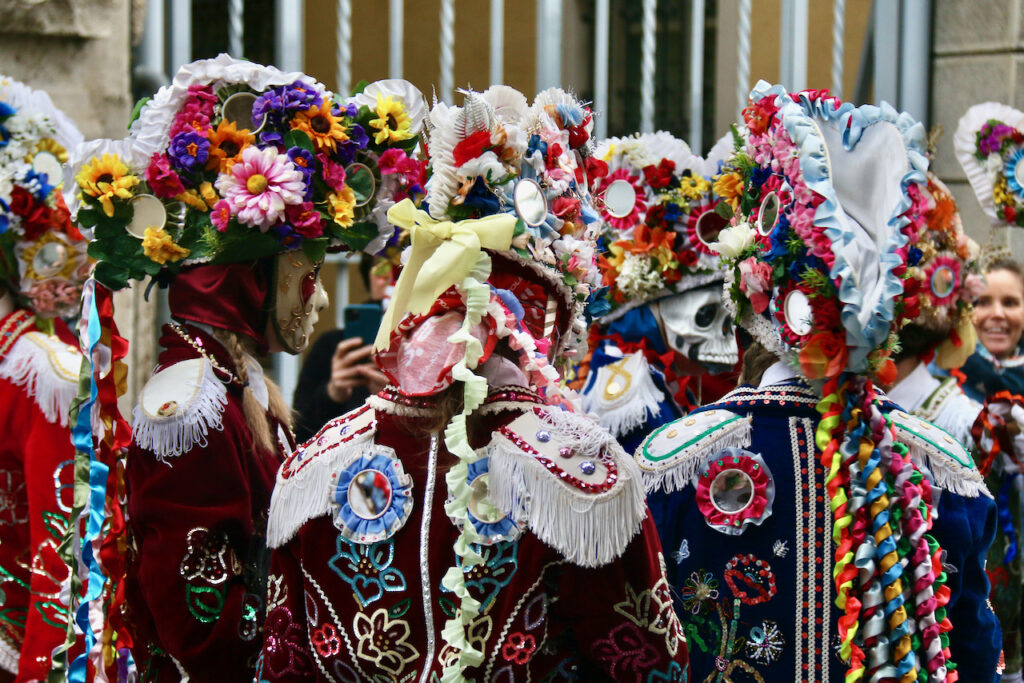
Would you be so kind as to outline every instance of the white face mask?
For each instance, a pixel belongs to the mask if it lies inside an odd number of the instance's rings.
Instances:
[[[273,326],[278,339],[285,351],[293,354],[301,352],[307,345],[320,313],[328,305],[328,298],[319,278],[319,272],[322,261],[314,262],[300,249],[278,255],[275,264]]]
[[[719,284],[692,290],[660,300],[657,305],[665,337],[669,346],[681,355],[716,370],[734,365],[738,360],[738,349],[730,320],[722,301],[722,290]]]

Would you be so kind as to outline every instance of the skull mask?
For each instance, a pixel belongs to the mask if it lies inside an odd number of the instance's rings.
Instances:
[[[722,286],[717,283],[663,299],[651,305],[661,325],[666,341],[671,348],[688,359],[698,362],[713,372],[721,372],[733,367],[738,362],[738,349],[731,320],[722,302]]]

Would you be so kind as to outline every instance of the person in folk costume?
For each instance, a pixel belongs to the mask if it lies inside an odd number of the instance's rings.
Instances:
[[[422,209],[405,200],[388,211],[391,222],[411,231],[411,246],[377,341],[377,363],[393,383],[359,409],[337,419],[293,454],[278,473],[267,534],[274,549],[260,681],[337,680],[465,681],[470,680],[684,681],[688,675],[687,648],[673,610],[655,530],[646,514],[639,470],[610,434],[582,413],[573,394],[559,388],[554,363],[573,362],[585,343],[584,310],[599,280],[594,244],[597,222],[583,178],[592,124],[590,111],[561,89],[543,90],[530,105],[521,92],[497,85],[482,93],[468,92],[461,107],[435,103],[426,123],[430,177]]]
[[[737,214],[715,244],[727,267],[726,290],[736,318],[756,339],[744,363],[775,355],[757,385],[743,385],[721,399],[653,432],[635,454],[651,491],[649,505],[670,560],[670,574],[691,653],[694,681],[751,678],[755,680],[993,680],[994,672],[951,661],[950,613],[956,608],[960,628],[977,639],[999,627],[985,604],[987,586],[977,566],[969,572],[980,580],[962,587],[954,609],[934,515],[963,509],[964,499],[986,496],[984,485],[964,448],[952,439],[925,438],[938,430],[919,419],[888,407],[871,377],[896,374],[890,356],[897,343],[896,332],[911,311],[902,296],[909,249],[926,222],[924,128],[887,105],[854,107],[817,90],[794,94],[759,81],[744,112],[747,139],[716,180],[716,190]]]
[[[1005,680],[1022,680],[1021,605],[1023,596],[1024,562],[1022,555],[1022,490],[1020,438],[1005,435],[1019,432],[1024,424],[1024,357],[1020,349],[1020,309],[1024,288],[1018,265],[1013,262],[1005,245],[1007,230],[1024,225],[1024,166],[1018,163],[1024,151],[1024,112],[999,103],[991,102],[974,105],[962,116],[954,137],[954,150],[983,212],[991,222],[990,233],[980,259],[987,281],[979,295],[974,315],[979,344],[958,372],[964,390],[971,398],[985,405],[972,429],[977,441],[977,459],[998,504],[999,522],[988,565],[992,588],[992,599],[1004,631]]]
[[[260,648],[269,555],[264,534],[275,472],[293,445],[289,413],[275,385],[264,376],[259,359],[276,350],[296,354],[304,348],[326,298],[319,279],[319,267],[329,245],[360,250],[379,231],[370,216],[379,158],[390,149],[412,149],[417,142],[410,115],[423,99],[409,83],[403,92],[386,93],[368,107],[342,102],[311,77],[222,56],[182,66],[172,83],[144,105],[126,141],[97,141],[83,149],[75,168],[79,223],[93,229],[91,250],[100,257],[95,279],[113,291],[148,274],[167,288],[171,322],[163,328],[157,369],[140,394],[134,413],[132,442],[127,455],[127,507],[131,536],[126,583],[127,606],[139,675],[145,680],[251,681]]]
[[[664,132],[621,138],[611,138],[597,143],[588,176],[604,226],[599,258],[606,294],[606,312],[592,331],[588,375],[582,391],[584,409],[597,415],[599,420],[631,453],[652,430],[677,418],[698,405],[686,393],[697,389],[702,373],[728,371],[739,362],[734,330],[722,304],[722,272],[717,268],[718,258],[699,238],[699,226],[723,220],[715,211],[717,201],[711,190],[711,179],[725,155],[733,149],[731,135],[722,139],[706,160],[692,152],[686,143]]]
[[[974,350],[976,336],[971,317],[971,303],[983,286],[977,271],[978,246],[965,235],[952,194],[939,179],[929,173],[926,190],[921,195],[926,203],[926,221],[908,253],[904,293],[908,317],[919,311],[899,332],[900,350],[894,354],[896,381],[886,387],[892,410],[909,412],[933,425],[921,434],[945,441],[951,439],[970,448],[976,463],[983,464],[992,437],[1007,443],[1013,442],[1002,419],[1003,411],[982,415],[982,406],[966,396],[953,377],[932,377],[927,364],[932,360],[942,371],[960,367]],[[991,595],[1002,631],[990,628],[962,629],[963,609],[980,609],[980,599],[959,600],[962,593],[982,591],[987,576],[998,577],[1007,573],[1002,532],[997,529],[996,506],[993,497],[999,494],[1000,477],[995,470],[983,469],[988,490],[985,496],[940,496],[939,513],[931,531],[946,552],[943,563],[951,593],[949,615],[955,627],[951,640],[953,661],[962,662],[961,677],[990,681],[1002,651],[1011,655],[1018,649],[1010,644],[1019,637],[1016,624],[1005,616],[1003,602],[1013,603],[1012,613],[1019,613],[1020,581],[1016,582],[1015,601],[996,591]],[[977,423],[991,425],[998,421],[1001,429],[984,437],[973,427]],[[1011,571],[1020,577],[1018,559]],[[954,481],[948,488],[957,491]]]
[[[68,573],[56,550],[70,510],[73,453],[68,420],[68,407],[76,394],[81,355],[63,318],[74,318],[83,286],[91,267],[82,235],[72,226],[59,189],[63,180],[62,161],[82,137],[72,121],[54,106],[48,95],[0,74],[0,408],[5,435],[0,456],[0,680],[32,681],[44,678],[50,667],[50,651],[62,641],[69,615],[60,600],[61,585]]]

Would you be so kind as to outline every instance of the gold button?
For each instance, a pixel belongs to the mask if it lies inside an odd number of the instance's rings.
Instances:
[[[684,421],[684,425],[687,426],[692,426],[697,423],[695,418],[689,418]]]
[[[672,439],[670,438],[674,438],[678,435],[678,431],[675,429],[671,429],[666,432],[666,437]]]
[[[177,411],[177,402],[172,400],[164,403],[158,408],[157,415],[160,417],[166,417],[174,415]]]
[[[617,395],[622,392],[622,388],[620,384],[616,381],[612,381],[608,383],[606,389],[606,393],[612,396]]]

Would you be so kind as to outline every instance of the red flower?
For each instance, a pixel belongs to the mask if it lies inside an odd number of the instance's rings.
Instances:
[[[834,301],[827,297],[817,296],[810,299],[813,315],[813,324],[815,329],[822,332],[835,331],[840,325],[840,312]]]
[[[668,186],[673,179],[673,172],[675,168],[675,163],[668,159],[662,159],[658,166],[648,165],[642,169],[645,177],[649,185],[653,188],[663,188]]]
[[[588,112],[580,125],[568,127],[569,137],[569,144],[571,148],[576,149],[582,146],[588,141],[590,136],[586,129],[592,119],[592,115]]]
[[[533,653],[536,649],[536,642],[534,636],[530,634],[523,634],[516,632],[510,634],[502,646],[502,655],[505,660],[520,665],[524,665],[528,663]]]
[[[608,176],[609,168],[607,163],[593,157],[587,157],[585,161],[586,173],[591,184],[596,180]]]
[[[799,353],[799,360],[802,372],[809,379],[820,379],[837,377],[845,368],[848,358],[848,349],[845,342],[845,333],[820,332],[812,336],[809,342]]]
[[[453,151],[453,156],[456,166],[460,166],[465,163],[480,156],[485,151],[491,147],[490,131],[479,131],[474,133],[456,145]]]
[[[887,358],[881,365],[875,373],[879,383],[883,386],[887,387],[893,385],[896,381],[898,373],[895,363],[891,358]]]
[[[1003,211],[1005,220],[1012,223],[1016,221],[1017,213],[1014,207],[1010,206],[1004,206]]]
[[[688,249],[678,253],[678,260],[680,264],[686,267],[692,267],[696,265],[698,261],[698,256],[696,252]]]
[[[567,221],[572,221],[579,215],[580,204],[579,200],[568,197],[559,196],[555,198],[552,204],[552,213],[557,217]]]
[[[661,205],[648,208],[645,219],[646,224],[652,227],[666,228],[667,226],[665,218],[666,208]]]
[[[153,157],[146,170],[146,179],[155,195],[161,198],[169,199],[185,192],[184,186],[179,176],[171,167],[167,155],[162,153]]]
[[[48,207],[42,202],[38,202],[32,194],[20,186],[15,186],[12,191],[10,209],[12,213],[21,217],[21,226],[27,238],[31,240],[36,238],[47,231],[50,226],[51,213]]]

